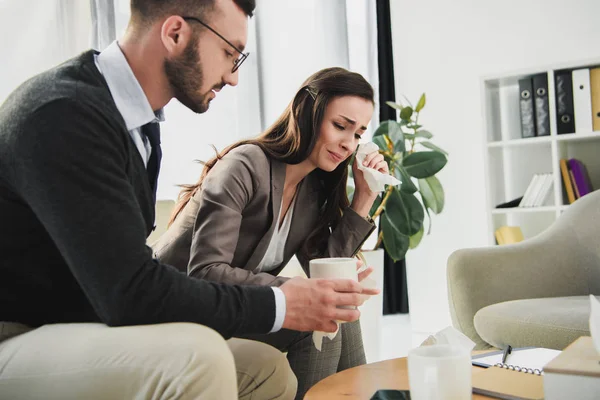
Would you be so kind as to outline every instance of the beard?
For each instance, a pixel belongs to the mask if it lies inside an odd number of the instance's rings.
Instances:
[[[173,94],[176,99],[189,109],[196,113],[204,113],[209,109],[209,100],[208,96],[211,92],[204,94],[198,94],[203,82],[203,72],[199,60],[197,45],[198,41],[197,37],[193,37],[188,44],[181,55],[174,60],[165,59],[164,64],[164,69]]]

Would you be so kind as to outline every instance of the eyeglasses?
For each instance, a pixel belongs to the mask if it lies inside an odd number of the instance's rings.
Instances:
[[[249,52],[245,53],[240,50],[215,30],[208,25],[203,22],[199,19],[194,17],[182,16],[183,19],[187,21],[191,20],[196,22],[202,25],[211,31],[219,37],[235,50],[240,56],[234,61],[234,65],[232,69],[232,73],[235,73],[249,55]]]

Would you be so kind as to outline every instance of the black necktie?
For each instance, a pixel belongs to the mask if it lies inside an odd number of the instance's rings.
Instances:
[[[162,155],[160,144],[160,132],[159,123],[155,122],[151,122],[142,126],[141,131],[147,137],[152,149],[150,157],[147,164],[147,172],[150,185],[153,195],[154,202],[156,202],[156,197],[157,183]]]

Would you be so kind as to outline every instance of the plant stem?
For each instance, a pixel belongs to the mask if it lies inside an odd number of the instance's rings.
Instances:
[[[383,238],[383,231],[381,231],[378,236],[378,238],[373,250],[375,250],[379,248],[382,242]]]
[[[383,198],[381,203],[374,213],[371,218],[375,219],[382,213],[385,206],[394,188],[394,187],[390,185],[386,191],[386,193]]]
[[[415,151],[414,150],[416,139],[417,128],[413,128],[414,133],[415,135],[412,140],[411,143],[411,149],[409,153],[410,154],[411,154]],[[417,112],[416,115],[414,125],[417,125],[418,123],[419,112]]]

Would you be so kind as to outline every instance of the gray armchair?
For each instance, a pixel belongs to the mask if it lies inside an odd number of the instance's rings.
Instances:
[[[476,342],[478,350],[493,347],[502,348],[508,344],[514,347],[536,346],[557,349],[562,349],[582,335],[589,335],[589,294],[600,295],[600,190],[583,197],[568,207],[552,226],[535,237],[516,244],[483,248],[458,250],[449,257],[447,270],[449,303],[453,325]]]

